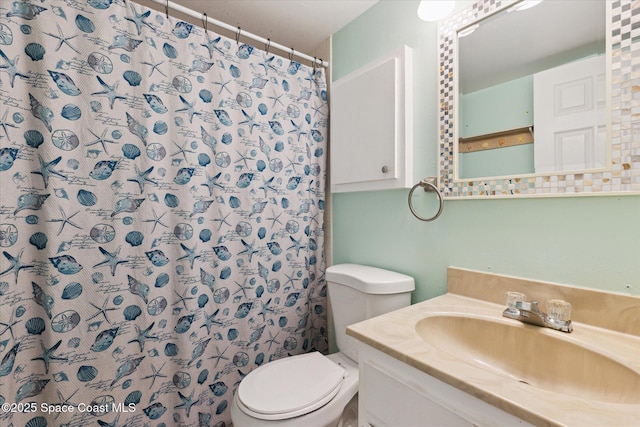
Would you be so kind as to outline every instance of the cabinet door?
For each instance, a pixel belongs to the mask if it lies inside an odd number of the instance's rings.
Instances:
[[[401,382],[387,373],[381,368],[375,366],[375,362],[367,361],[363,363],[363,374],[360,378],[360,391],[359,402],[364,411],[360,414],[361,420],[360,427],[395,427],[400,426],[409,427],[432,426],[463,427],[473,427],[473,424],[426,396],[421,391],[415,390],[409,385]]]
[[[331,89],[331,192],[360,191],[399,188],[409,188],[413,185],[412,166],[412,95],[411,75],[412,71],[411,50],[406,46],[346,76],[333,83]]]
[[[359,354],[359,427],[469,427],[473,426],[494,427],[510,426],[533,427],[532,425],[510,414],[425,373],[365,344],[360,343]]]

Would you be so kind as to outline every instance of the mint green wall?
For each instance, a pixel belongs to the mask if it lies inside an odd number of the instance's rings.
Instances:
[[[529,75],[480,90],[462,95],[461,136],[465,138],[528,126],[533,126],[534,122],[533,87],[533,75]]]
[[[446,267],[453,266],[640,295],[640,196],[625,196],[446,201],[442,216],[432,223],[420,222],[411,215],[407,205],[408,189],[333,194],[333,263],[351,262],[377,266],[410,274],[416,279],[415,303],[446,292]],[[333,36],[332,71],[335,80],[404,44],[414,49],[414,179],[437,175],[437,72],[437,24],[419,21],[416,14],[418,1],[392,1],[383,0]],[[423,200],[436,204],[433,195]],[[417,206],[426,212],[426,206]]]
[[[488,150],[483,150],[465,153],[460,153],[458,166],[460,179],[501,176],[508,176],[522,174],[534,173],[534,144],[525,144]]]
[[[461,137],[466,138],[508,130],[531,126],[534,124],[533,87],[533,75],[529,75],[460,96],[461,104],[461,111],[458,119],[462,125],[460,131]],[[460,154],[458,166],[460,179],[534,173],[534,152],[533,143],[515,146]]]

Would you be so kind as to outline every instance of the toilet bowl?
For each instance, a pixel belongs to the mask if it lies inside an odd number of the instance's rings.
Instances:
[[[231,419],[234,427],[350,427],[346,424],[357,425],[353,422],[353,406],[357,404],[358,376],[358,359],[357,342],[346,334],[346,326],[409,305],[411,293],[414,289],[414,280],[409,276],[372,267],[350,264],[330,266],[325,272],[339,352],[326,356],[316,352],[294,356],[270,362],[249,373],[241,382],[235,394],[231,407]],[[348,406],[350,421],[343,423],[341,418]]]
[[[283,427],[334,427],[338,425],[340,418],[345,407],[357,392],[358,382],[358,364],[340,353],[325,356],[316,352],[282,359],[266,364],[250,373],[241,383],[234,397],[231,408],[231,415],[234,427],[271,427],[275,425]]]

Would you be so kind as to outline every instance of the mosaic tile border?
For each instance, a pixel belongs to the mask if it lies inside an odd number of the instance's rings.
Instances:
[[[640,0],[608,0],[610,24],[609,47],[611,66],[611,162],[609,170],[575,174],[539,175],[525,175],[508,179],[455,180],[454,168],[454,128],[455,124],[454,107],[454,41],[457,30],[517,2],[517,0],[481,0],[443,22],[439,30],[439,55],[440,59],[439,80],[439,188],[446,199],[464,198],[553,196],[631,194],[640,194]]]

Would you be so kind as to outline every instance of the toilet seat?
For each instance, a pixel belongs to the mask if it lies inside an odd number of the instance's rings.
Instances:
[[[267,364],[253,371],[242,380],[237,391],[238,402],[243,412],[253,417],[265,420],[281,420],[301,416],[313,411],[327,404],[339,391],[344,379],[345,369],[318,352],[306,354],[278,360]]]

